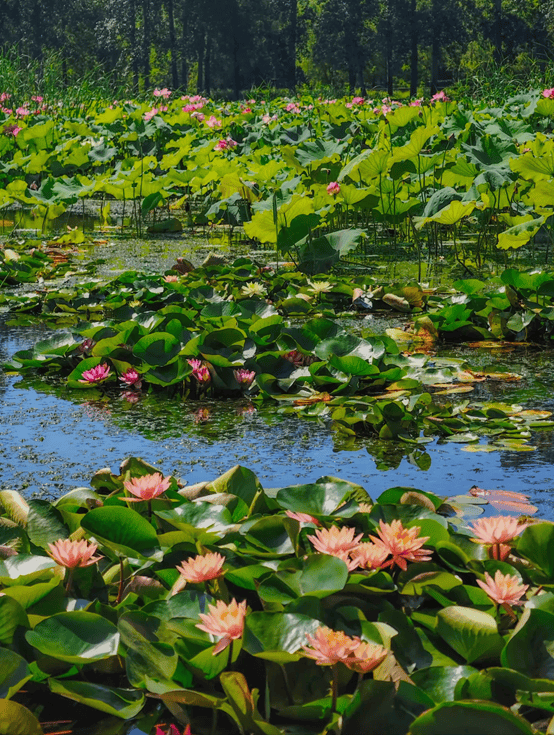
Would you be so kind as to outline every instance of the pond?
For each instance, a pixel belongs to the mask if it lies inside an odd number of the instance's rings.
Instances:
[[[265,487],[311,482],[324,475],[338,476],[363,485],[374,499],[385,488],[401,485],[423,489],[442,495],[464,494],[473,486],[527,493],[541,517],[554,519],[554,433],[538,431],[529,442],[535,451],[488,451],[485,439],[477,447],[434,441],[425,447],[431,459],[429,470],[420,469],[411,457],[392,443],[345,438],[332,430],[329,422],[278,414],[272,407],[260,408],[247,402],[225,401],[198,402],[144,397],[134,404],[122,398],[91,400],[84,394],[62,390],[57,385],[0,374],[1,488],[51,498],[87,482],[96,470],[107,465],[116,470],[123,457],[136,455],[189,483],[211,479],[238,463],[255,471]],[[519,403],[527,408],[554,410],[552,352],[540,350],[519,350],[493,357],[487,353],[468,349],[442,352],[465,359],[477,370],[494,362],[495,369],[516,371],[523,375],[521,383],[478,386],[471,397]],[[121,241],[96,249],[85,257],[101,256],[100,275],[116,274],[130,267],[151,271],[168,269],[179,254],[200,262],[212,246],[204,240],[185,242],[180,239],[160,241]],[[1,319],[0,357],[2,361],[46,336],[43,326],[8,326],[5,314]],[[381,332],[392,322],[371,316],[350,325],[351,329]]]

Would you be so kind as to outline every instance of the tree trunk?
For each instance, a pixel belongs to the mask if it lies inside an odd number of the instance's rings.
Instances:
[[[438,79],[440,59],[441,50],[440,43],[440,33],[439,26],[440,22],[439,15],[439,4],[440,0],[433,0],[432,7],[432,15],[433,19],[432,32],[431,63],[430,86],[430,94],[433,95],[438,92]]]
[[[498,64],[501,62],[502,56],[502,0],[494,0],[494,57]]]
[[[290,0],[289,25],[288,36],[289,40],[288,49],[288,87],[291,93],[295,93],[296,89],[296,56],[297,34],[298,6],[297,0]]]
[[[431,66],[430,89],[430,94],[433,95],[438,92],[438,80],[440,57],[440,41],[438,36],[438,32],[434,28],[433,34],[431,54]]]
[[[387,19],[386,30],[386,66],[387,88],[387,93],[389,97],[393,97],[393,49],[392,26],[390,15]]]
[[[240,70],[238,53],[239,47],[238,41],[235,35],[233,41],[233,83],[234,99],[237,100],[240,98]]]
[[[418,33],[417,0],[411,0],[410,11],[410,96],[414,97],[417,96],[418,84]]]
[[[144,89],[149,90],[151,85],[150,74],[150,57],[151,35],[150,15],[149,10],[149,4],[148,0],[142,0],[143,30],[143,47],[142,51],[143,57]]]
[[[200,35],[200,42],[198,46],[197,59],[197,64],[198,68],[197,75],[197,94],[203,93],[204,89],[203,73],[204,55],[204,35],[202,32]]]
[[[170,61],[172,81],[172,87],[174,90],[178,88],[179,83],[177,69],[177,61],[176,36],[175,31],[174,8],[173,0],[167,0],[168,23],[169,27],[169,41]]]
[[[131,49],[131,62],[133,81],[133,88],[135,93],[138,93],[139,80],[138,67],[138,58],[136,48],[137,48],[136,37],[136,9],[135,0],[130,0],[129,4],[130,16],[129,20],[130,26],[130,30],[129,37]]]
[[[211,88],[211,70],[210,66],[211,58],[211,34],[208,30],[205,48],[204,69],[204,85],[206,90],[207,96],[210,96]]]
[[[185,91],[187,91],[188,85],[188,68],[187,57],[188,45],[187,41],[188,31],[188,15],[187,0],[181,0],[182,22],[181,53],[181,84]]]
[[[348,67],[349,89],[349,93],[354,96],[356,89],[356,71],[354,61],[350,53],[348,60]]]

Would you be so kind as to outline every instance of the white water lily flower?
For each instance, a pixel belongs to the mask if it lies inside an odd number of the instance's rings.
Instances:
[[[242,287],[241,293],[246,296],[261,296],[265,295],[265,290],[262,284],[254,282],[250,282]]]
[[[316,282],[308,281],[310,287],[314,294],[319,294],[326,293],[330,291],[332,287],[331,283],[326,281],[322,281]]]

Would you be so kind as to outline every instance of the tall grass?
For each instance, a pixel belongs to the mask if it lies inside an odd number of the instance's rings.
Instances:
[[[101,100],[111,100],[125,98],[132,94],[128,86],[117,81],[114,74],[107,72],[98,62],[84,74],[78,77],[65,73],[61,53],[57,51],[46,52],[40,61],[21,53],[17,47],[8,49],[0,49],[0,93],[5,92],[11,95],[10,106],[15,107],[37,95],[41,96],[49,103],[60,101],[66,106],[90,106],[93,102]],[[69,77],[68,81],[64,81],[64,77]]]
[[[541,62],[526,55],[522,56],[509,63],[496,62],[491,58],[481,64],[471,73],[449,88],[452,98],[459,99],[481,100],[494,103],[501,103],[511,96],[529,91],[533,89],[542,89],[554,86],[554,61]]]

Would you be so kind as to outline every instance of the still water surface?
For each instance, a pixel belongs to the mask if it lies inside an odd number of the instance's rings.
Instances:
[[[539,510],[538,515],[554,520],[554,432],[543,432],[532,437],[535,452],[464,452],[459,445],[434,442],[425,447],[431,457],[431,468],[425,471],[398,456],[395,469],[379,470],[371,453],[370,442],[344,445],[327,423],[277,415],[269,408],[257,411],[246,403],[218,402],[198,404],[146,398],[133,405],[124,400],[94,401],[84,395],[65,400],[54,393],[27,387],[20,377],[0,374],[0,488],[20,490],[26,494],[54,497],[75,487],[87,485],[94,471],[109,465],[114,471],[126,456],[140,456],[168,474],[172,472],[188,483],[214,478],[237,463],[252,468],[266,488],[314,481],[324,475],[336,476],[362,484],[373,498],[386,488],[398,485],[416,487],[443,495],[465,494],[474,484],[489,489],[506,489],[528,494]],[[492,395],[478,395],[484,388],[478,387],[474,399],[492,399],[521,403],[527,408],[554,409],[553,352],[547,351],[518,352],[498,358],[467,352],[463,354],[476,369],[494,359],[498,370],[516,370],[525,376],[520,384],[495,384]],[[118,243],[103,250],[103,274],[120,272],[129,267],[151,271],[168,269],[179,254],[190,255],[180,241],[161,243]],[[46,336],[43,328],[7,326],[0,314],[0,362]],[[205,256],[205,247],[189,256],[198,263]]]

